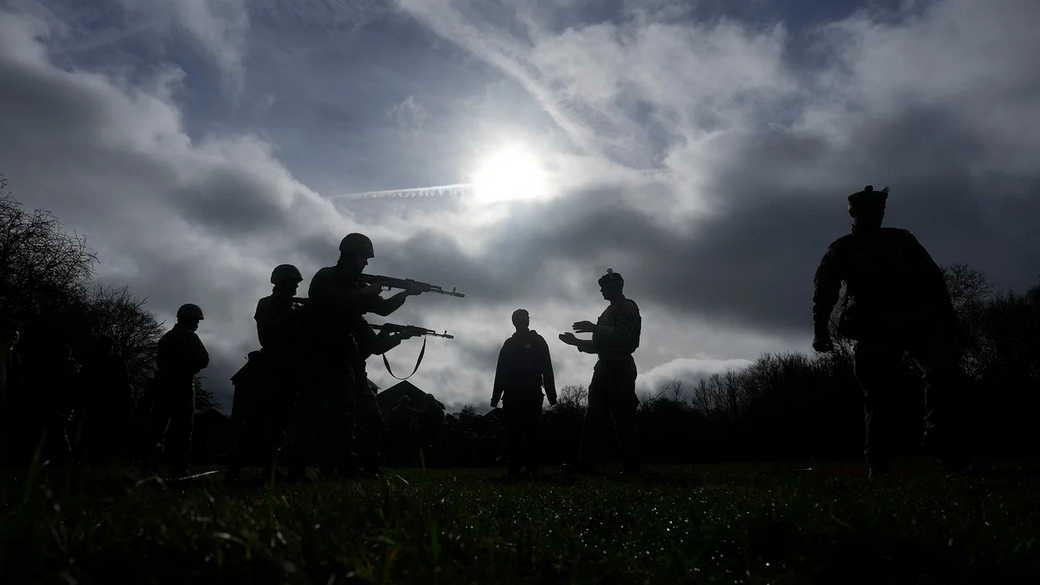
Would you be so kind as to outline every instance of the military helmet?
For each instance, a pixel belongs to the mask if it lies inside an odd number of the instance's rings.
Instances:
[[[177,320],[203,320],[204,318],[202,310],[197,304],[188,303],[179,307],[176,314]]]
[[[623,286],[624,282],[623,277],[619,273],[615,272],[610,268],[608,268],[606,273],[598,279],[598,284],[601,286],[608,284],[608,283]]]
[[[877,205],[884,206],[887,200],[888,192],[888,186],[879,191],[875,191],[873,185],[866,185],[863,190],[853,193],[848,196],[848,204],[857,206],[862,205]]]
[[[282,264],[276,267],[275,267],[271,274],[270,281],[273,284],[278,284],[281,282],[288,282],[297,283],[303,280],[301,273],[295,266],[290,264]]]
[[[339,248],[340,253],[346,255],[359,255],[368,258],[374,257],[374,252],[373,245],[370,239],[363,234],[357,233],[350,233],[342,239]]]

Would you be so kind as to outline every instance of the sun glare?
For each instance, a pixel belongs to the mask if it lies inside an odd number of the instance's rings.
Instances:
[[[540,198],[546,194],[546,176],[541,164],[529,150],[519,146],[511,146],[496,152],[481,162],[471,179],[475,199],[484,203],[491,203],[510,200],[526,200]]]

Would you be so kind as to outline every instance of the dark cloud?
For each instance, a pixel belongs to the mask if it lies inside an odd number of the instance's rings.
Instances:
[[[701,2],[694,11],[665,1],[640,11],[625,3],[574,4],[465,11],[453,2],[401,2],[405,15],[378,4],[271,1],[192,13],[176,2],[131,10],[118,1],[92,14],[70,2],[50,2],[41,21],[0,10],[0,132],[13,145],[0,153],[0,167],[29,206],[47,207],[106,252],[100,271],[108,283],[128,285],[164,318],[189,299],[204,306],[214,362],[207,374],[220,392],[256,341],[251,314],[275,263],[295,262],[306,276],[336,261],[338,240],[349,231],[365,231],[377,242],[371,272],[415,278],[463,290],[466,300],[429,295],[412,300],[393,319],[461,332],[457,340],[440,344],[416,380],[461,401],[484,394],[513,307],[534,307],[546,336],[601,306],[594,279],[608,266],[625,274],[628,290],[650,316],[640,362],[658,383],[672,375],[697,376],[741,363],[752,347],[783,348],[807,337],[812,273],[827,244],[848,230],[844,196],[868,183],[891,186],[888,223],[913,230],[941,264],[966,263],[989,274],[999,290],[1034,285],[1040,263],[1038,147],[1040,81],[1030,61],[1038,49],[1035,2],[1006,2],[999,10],[957,0],[921,3],[912,9],[858,10],[852,2],[813,11],[784,1],[756,10]],[[506,203],[495,210],[463,198],[338,200],[339,214],[323,195],[457,182],[504,137],[525,137],[555,170],[570,169],[554,199]],[[587,379],[586,356],[560,354],[567,381]],[[715,355],[699,355],[706,342],[685,330],[690,323],[711,331]],[[408,360],[411,345],[393,354],[395,366]]]

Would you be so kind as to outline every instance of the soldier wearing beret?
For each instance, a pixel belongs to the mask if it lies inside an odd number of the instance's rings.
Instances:
[[[868,476],[872,477],[888,471],[892,450],[889,437],[891,411],[886,405],[904,353],[908,354],[924,372],[925,393],[924,445],[949,468],[958,469],[966,464],[959,425],[961,393],[958,369],[959,353],[956,344],[956,320],[942,271],[909,230],[881,226],[888,196],[888,188],[876,191],[868,184],[864,189],[848,196],[848,211],[851,218],[851,232],[830,244],[816,272],[812,311],[814,330],[813,348],[821,352],[833,351],[829,319],[844,283],[846,291],[837,329],[839,335],[855,341],[855,372],[864,394],[865,452]]]
[[[579,456],[579,467],[589,469],[601,459],[602,445],[602,432],[612,425],[623,452],[625,473],[629,474],[638,473],[640,466],[638,440],[635,417],[638,400],[635,393],[636,366],[631,354],[638,348],[641,328],[641,318],[637,304],[623,294],[624,280],[620,274],[609,269],[598,281],[603,298],[610,303],[596,322],[582,321],[572,324],[576,333],[592,333],[592,340],[580,340],[571,331],[558,336],[563,342],[576,347],[582,352],[596,354],[598,358],[589,387],[588,401]]]

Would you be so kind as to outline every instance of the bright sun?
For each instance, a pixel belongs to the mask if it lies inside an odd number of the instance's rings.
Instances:
[[[498,151],[482,161],[471,177],[474,195],[477,200],[484,203],[490,203],[509,200],[524,200],[540,198],[546,194],[547,184],[545,173],[537,158],[528,150],[520,146],[509,146]]]

